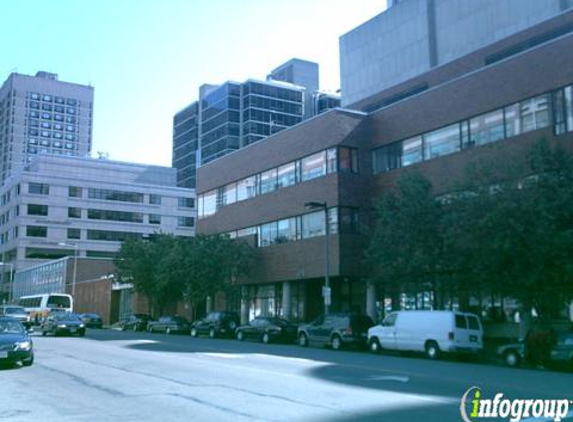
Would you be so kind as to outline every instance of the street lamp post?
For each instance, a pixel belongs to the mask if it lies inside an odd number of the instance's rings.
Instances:
[[[8,266],[9,268],[9,280],[8,287],[9,285],[8,296],[8,302],[11,302],[13,296],[12,292],[13,288],[12,284],[13,280],[13,270],[14,266],[13,263],[8,263],[0,262],[0,266]]]
[[[328,315],[331,302],[331,293],[329,275],[329,230],[328,207],[326,202],[309,202],[305,204],[305,208],[310,209],[320,209],[324,210],[325,232],[324,254],[325,266],[325,272],[323,292],[322,292],[324,300],[324,309],[325,315]]]
[[[74,247],[74,265],[73,269],[72,288],[72,296],[75,300],[75,289],[76,285],[77,269],[78,247],[77,243],[70,243],[60,242],[62,243],[58,243],[58,245],[63,246],[70,246]]]

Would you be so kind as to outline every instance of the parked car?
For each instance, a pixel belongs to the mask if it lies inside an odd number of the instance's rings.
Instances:
[[[535,356],[535,352],[531,350],[532,346],[531,342],[527,342],[522,341],[508,344],[498,347],[497,352],[498,357],[502,359],[508,367],[516,367],[525,363],[532,364],[543,364],[568,366],[573,370],[573,332],[558,332],[554,334],[552,341],[547,346],[547,351],[541,351],[542,356]],[[541,360],[541,362],[536,362],[533,360]]]
[[[10,317],[0,316],[0,364],[13,364],[19,362],[24,366],[29,366],[33,364],[34,360],[33,342],[27,333],[24,327],[17,319]]]
[[[100,329],[103,327],[103,323],[102,319],[98,314],[90,313],[84,313],[79,315],[80,318],[84,323],[87,328],[95,328]]]
[[[357,346],[366,346],[368,329],[375,324],[369,316],[351,313],[332,313],[334,314],[323,315],[319,317],[312,323],[299,326],[297,334],[298,344],[304,348],[310,345],[331,346],[334,350],[338,350],[344,346],[352,345]]]
[[[26,311],[24,307],[15,305],[0,305],[0,316],[9,316],[14,318],[21,322],[24,327],[28,330],[32,325],[32,321],[29,315]]]
[[[51,312],[43,322],[41,326],[41,331],[43,336],[50,334],[55,336],[62,335],[77,335],[83,338],[86,330],[85,325],[78,315],[70,312]]]
[[[191,336],[195,337],[202,334],[208,334],[212,339],[220,336],[230,336],[234,335],[236,329],[240,323],[240,317],[236,312],[220,311],[216,311],[208,314],[204,319],[196,321],[191,325]]]
[[[147,331],[149,321],[150,322],[154,320],[150,315],[144,314],[137,314],[132,314],[127,317],[121,321],[120,321],[119,325],[122,331],[128,330],[139,331]]]
[[[163,316],[156,321],[152,321],[148,323],[147,331],[151,333],[158,332],[163,332],[167,334],[175,333],[190,334],[190,325],[188,321],[184,317],[178,316]]]
[[[368,342],[370,350],[375,353],[383,349],[390,350],[424,352],[428,358],[435,359],[442,353],[452,353],[467,352],[475,354],[483,350],[483,330],[478,317],[475,314],[449,311],[397,311],[387,316],[382,323],[368,330]]]
[[[259,340],[266,344],[267,343],[280,341],[283,342],[293,342],[296,340],[297,330],[297,325],[293,324],[287,320],[276,317],[256,317],[247,324],[237,327],[235,334],[237,339],[241,341],[245,339],[254,339]]]

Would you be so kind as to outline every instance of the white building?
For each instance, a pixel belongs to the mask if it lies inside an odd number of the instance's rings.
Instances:
[[[8,179],[0,190],[0,252],[2,259],[0,269],[3,273],[0,295],[4,292],[4,299],[10,290],[9,270],[23,269],[65,256],[94,257],[113,257],[119,249],[122,241],[131,236],[147,239],[157,233],[170,233],[180,236],[193,236],[195,232],[195,189],[176,187],[176,170],[172,168],[112,161],[100,159],[46,155],[37,155],[31,163]]]

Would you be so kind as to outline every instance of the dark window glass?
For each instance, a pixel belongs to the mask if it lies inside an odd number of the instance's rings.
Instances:
[[[75,207],[69,207],[68,210],[68,217],[71,218],[81,218],[81,208]]]
[[[178,199],[178,205],[179,207],[192,208],[194,207],[194,198],[180,197]]]
[[[77,228],[68,228],[67,231],[67,238],[70,239],[80,239],[81,237],[81,230]]]
[[[80,187],[70,186],[68,196],[71,197],[82,197],[82,188]]]
[[[194,227],[194,218],[192,217],[184,217],[180,216],[179,218],[178,216],[178,226],[183,227]]]
[[[467,321],[465,316],[461,315],[455,315],[455,320],[456,328],[465,329],[467,329]]]
[[[28,188],[28,192],[32,194],[50,195],[49,194],[49,185],[47,184],[32,182],[30,182]]]
[[[163,198],[159,195],[155,194],[150,194],[149,197],[149,203],[155,205],[161,205],[162,199]]]
[[[26,226],[26,236],[31,237],[47,237],[47,227],[45,226]]]
[[[48,214],[48,206],[46,205],[34,204],[28,204],[27,209],[27,213],[28,215],[32,215],[47,216]]]

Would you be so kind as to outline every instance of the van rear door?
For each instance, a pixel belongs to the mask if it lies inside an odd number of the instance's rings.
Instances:
[[[454,341],[454,345],[459,348],[469,348],[474,349],[482,347],[482,332],[478,317],[472,314],[466,314],[456,313],[455,316]]]

